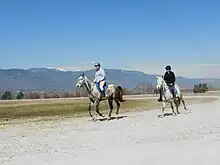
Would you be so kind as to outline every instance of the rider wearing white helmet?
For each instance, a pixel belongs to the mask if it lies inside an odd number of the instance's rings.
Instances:
[[[105,94],[105,90],[104,87],[106,83],[105,79],[106,77],[104,69],[102,68],[99,62],[97,62],[94,64],[95,70],[96,68],[94,83],[96,83],[102,92],[102,94],[106,95]]]

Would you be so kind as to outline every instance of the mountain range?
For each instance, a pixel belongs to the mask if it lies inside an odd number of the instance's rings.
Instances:
[[[7,91],[5,90],[13,91],[22,90],[20,91],[35,90],[39,90],[43,91],[48,90],[58,90],[71,91],[75,89],[75,85],[78,77],[83,71],[65,71],[57,69],[52,68],[31,68],[29,69],[0,69],[0,78],[1,82],[0,85],[0,91]],[[156,75],[145,74],[145,73],[138,71],[125,70],[117,69],[106,69],[107,81],[108,84],[112,83],[117,85],[121,85],[122,87],[130,89],[134,89],[138,84],[145,83],[149,83],[156,86]],[[194,84],[203,83],[207,83],[216,88],[220,88],[220,79],[198,78],[193,78],[177,77],[177,82],[181,88],[186,88],[190,89],[194,87]],[[94,70],[88,70],[83,72],[87,77],[93,80]]]

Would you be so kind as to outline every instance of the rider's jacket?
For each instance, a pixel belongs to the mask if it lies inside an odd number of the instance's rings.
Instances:
[[[176,80],[176,78],[174,72],[170,71],[171,72],[166,72],[164,75],[164,79],[167,84],[170,85],[174,85],[174,84]]]
[[[95,72],[95,77],[94,82],[98,83],[99,82],[105,80],[105,72],[103,68],[102,70],[101,66],[98,71]]]

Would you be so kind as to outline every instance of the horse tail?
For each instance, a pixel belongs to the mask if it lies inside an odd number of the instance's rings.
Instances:
[[[124,102],[125,100],[123,98],[123,90],[121,86],[117,86],[117,88],[119,91],[119,100],[120,102]]]

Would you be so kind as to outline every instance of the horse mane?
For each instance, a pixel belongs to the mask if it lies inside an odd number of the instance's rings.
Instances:
[[[85,79],[88,83],[87,84],[89,88],[91,88],[93,83],[88,77],[84,76]]]

